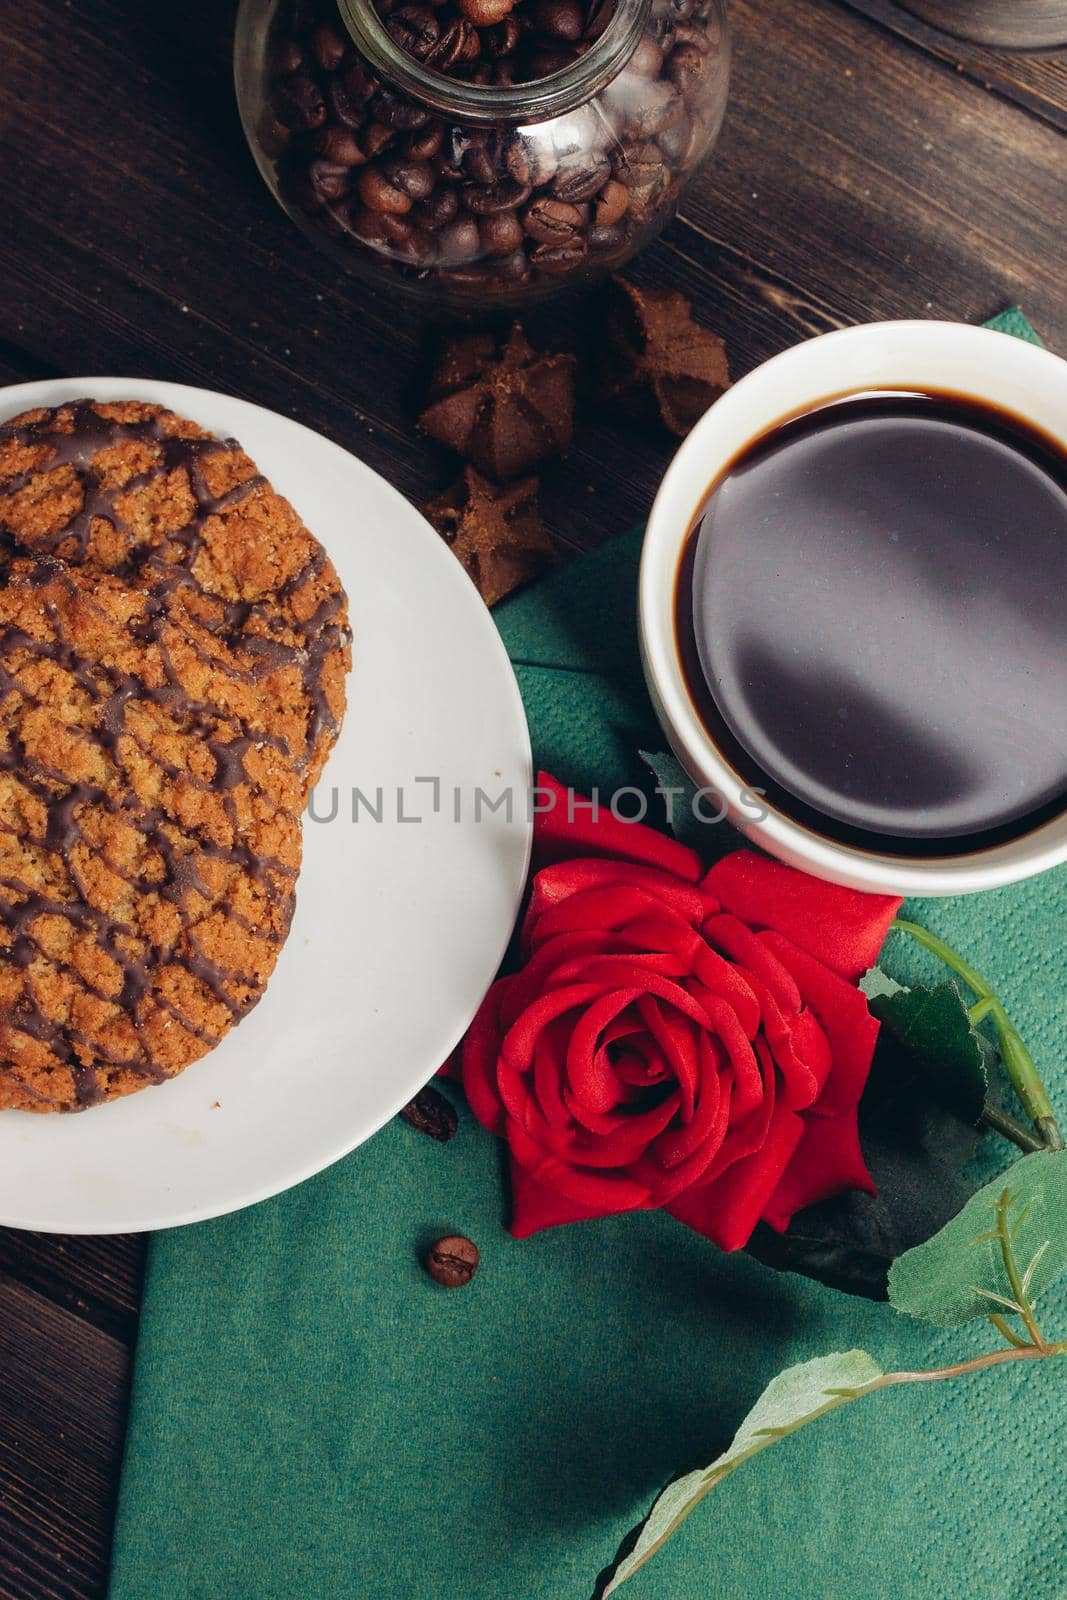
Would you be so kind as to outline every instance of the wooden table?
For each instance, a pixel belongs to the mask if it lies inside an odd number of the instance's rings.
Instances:
[[[0,10],[0,385],[64,373],[148,376],[219,388],[300,418],[361,455],[417,503],[444,484],[446,465],[411,430],[427,331],[404,312],[370,299],[310,248],[268,197],[242,141],[230,81],[233,0],[19,0]],[[705,322],[725,336],[737,374],[806,335],[873,318],[923,316],[978,320],[1020,302],[1052,346],[1067,351],[1067,57],[1015,56],[955,43],[882,0],[731,0],[737,51],[731,102],[719,150],[674,224],[633,270],[641,280],[681,287]],[[0,1596],[7,1600],[102,1596],[145,1246],[140,1238],[62,1239],[0,1231]],[[545,517],[564,550],[584,549],[642,518],[669,453],[667,444],[586,422],[569,460],[545,481]],[[536,338],[573,340],[581,309],[563,306],[532,318]]]

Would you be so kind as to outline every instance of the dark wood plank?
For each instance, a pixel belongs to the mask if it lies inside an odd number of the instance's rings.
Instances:
[[[899,38],[917,46],[989,90],[993,90],[1062,129],[1067,129],[1067,51],[1006,51],[957,38],[923,21],[892,0],[841,0],[845,4],[880,24]]]
[[[52,1236],[0,1229],[0,1275],[42,1296],[130,1348],[135,1341],[144,1257],[145,1235],[97,1238]]]
[[[104,1593],[115,1488],[121,1454],[128,1365],[128,1350],[118,1341],[37,1294],[0,1278],[0,1597],[4,1600],[76,1600]]]
[[[75,64],[42,121],[32,107],[57,48],[49,8],[38,1],[11,14],[7,74],[14,108],[5,131],[0,201],[19,224],[0,236],[0,266],[21,309],[9,342],[54,369],[150,374],[220,387],[297,415],[356,450],[417,501],[441,485],[448,463],[411,434],[414,392],[427,325],[337,273],[275,209],[242,145],[229,86],[227,5],[204,10],[83,0],[64,9],[65,45]],[[834,2],[737,1],[733,10],[738,46],[733,98],[720,151],[687,199],[681,221],[640,261],[640,276],[679,283],[728,338],[738,371],[808,331],[880,315],[980,316],[1020,298],[1053,339],[1067,345],[1063,265],[1046,245],[1048,220],[1062,200],[1063,144],[1058,133]],[[586,546],[643,515],[670,449],[664,441],[627,436],[594,420],[584,429],[570,462],[546,483],[546,517],[565,545]],[[566,306],[532,319],[551,338],[572,339],[583,312]]]

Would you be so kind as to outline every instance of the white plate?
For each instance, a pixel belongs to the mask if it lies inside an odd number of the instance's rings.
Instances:
[[[317,790],[316,814],[328,817],[333,789],[340,800],[335,821],[304,821],[304,859],[292,932],[261,1004],[208,1056],[162,1087],[76,1115],[0,1114],[0,1223],[50,1232],[105,1233],[159,1229],[219,1215],[276,1194],[330,1165],[377,1131],[429,1079],[460,1038],[496,972],[514,923],[529,862],[531,754],[523,707],[509,661],[488,612],[461,568],[426,521],[383,479],[343,449],[295,422],[247,403],[197,388],[138,380],[88,378],[36,383],[0,390],[0,419],[81,396],[158,402],[220,434],[236,436],[325,545],[348,592],[355,642],[345,727]],[[351,819],[354,786],[376,805],[381,787],[383,820]],[[491,798],[512,791],[512,817],[475,801],[478,788]],[[440,810],[433,814],[434,788],[416,778],[440,779]],[[397,786],[405,814],[422,821],[397,821]]]

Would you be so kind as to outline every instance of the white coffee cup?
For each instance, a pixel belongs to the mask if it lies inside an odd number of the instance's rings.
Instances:
[[[878,391],[943,391],[982,402],[1025,420],[1067,449],[1067,362],[1036,346],[991,330],[935,321],[903,321],[864,325],[814,338],[767,361],[731,388],[698,422],[677,453],[655,498],[644,542],[639,581],[639,627],[645,676],[656,711],[674,752],[695,782],[720,796],[732,822],[757,845],[782,860],[822,878],[859,889],[922,896],[950,895],[994,888],[1028,877],[1067,861],[1067,810],[1018,837],[967,854],[902,856],[870,850],[820,834],[764,799],[756,812],[748,785],[759,780],[737,772],[701,721],[688,690],[678,646],[675,606],[680,561],[693,523],[711,485],[745,447],[784,420],[834,398]],[[1064,635],[1067,649],[1067,600],[1064,596]]]

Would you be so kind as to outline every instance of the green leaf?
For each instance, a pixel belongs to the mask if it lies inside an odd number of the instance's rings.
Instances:
[[[739,841],[736,832],[725,820],[714,821],[720,808],[710,793],[702,796],[685,770],[672,754],[665,752],[652,753],[641,750],[638,754],[654,774],[664,804],[668,826],[679,841],[696,850],[706,862],[729,850],[737,849]]]
[[[859,987],[867,997],[869,1002],[881,997],[906,992],[905,987],[887,974],[879,967],[875,966],[869,969],[860,980]]]
[[[869,1385],[885,1375],[876,1362],[864,1351],[856,1349],[819,1358],[789,1368],[773,1379],[744,1419],[728,1449],[706,1468],[696,1470],[670,1484],[657,1499],[633,1546],[616,1565],[608,1583],[599,1592],[603,1600],[614,1592],[654,1555],[701,1500],[743,1462],[812,1421],[860,1397]]]
[[[875,969],[863,981],[871,1011],[911,1055],[927,1077],[931,1093],[975,1125],[980,1119],[987,1091],[987,1074],[981,1039],[971,1021],[957,985],[951,982],[908,989],[886,987],[893,983]]]
[[[783,1234],[760,1223],[747,1246],[748,1253],[771,1268],[796,1272],[846,1293],[886,1300],[888,1270],[895,1258],[932,1237],[963,1208],[975,1189],[960,1172],[977,1147],[978,1133],[972,1121],[973,1101],[959,1108],[947,1103],[943,1085],[935,1092],[930,1072],[883,1027],[858,1114],[861,1149],[876,1188],[876,1195],[850,1190],[797,1212]],[[893,993],[901,987],[874,971],[867,976],[876,992]]]
[[[895,1309],[947,1329],[987,1315],[994,1300],[1014,1300],[996,1231],[996,1207],[1006,1188],[1011,1194],[1009,1221],[1012,1230],[1014,1255],[1022,1270],[1029,1273],[1028,1293],[1032,1302],[1067,1268],[1067,1152],[1029,1154],[971,1198],[960,1214],[930,1240],[899,1257],[889,1274],[889,1298]]]

